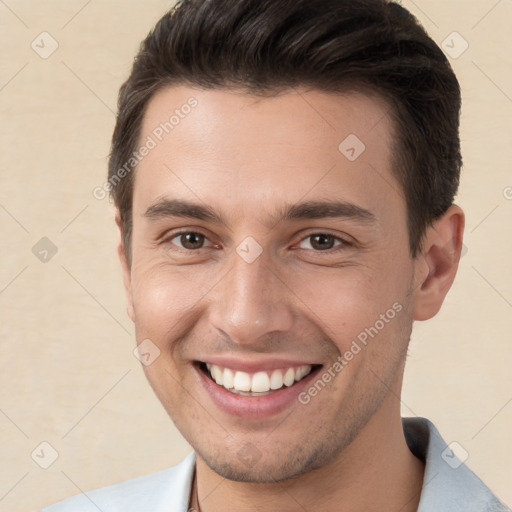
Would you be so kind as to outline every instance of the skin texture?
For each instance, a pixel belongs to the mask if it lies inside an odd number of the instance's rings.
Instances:
[[[128,266],[123,245],[119,244],[130,317],[135,322],[137,343],[149,338],[160,350],[160,357],[143,369],[156,395],[198,456],[192,505],[203,511],[237,510],[416,511],[423,477],[423,464],[411,454],[405,443],[400,416],[400,396],[405,359],[413,321],[429,319],[437,313],[455,277],[460,255],[464,217],[461,209],[454,205],[427,231],[421,256],[410,259],[404,196],[391,171],[392,125],[384,101],[356,93],[337,95],[316,91],[294,90],[264,99],[242,91],[204,90],[177,85],[158,92],[150,102],[143,120],[141,142],[192,96],[198,105],[140,161],[135,174],[133,209],[132,264]],[[248,361],[267,357],[307,361],[328,368],[351,347],[358,334],[374,324],[395,303],[402,309],[307,405],[295,401],[277,413],[265,418],[241,418],[220,409],[202,386],[194,362],[227,355]],[[288,206],[306,201],[345,201],[372,213],[372,222],[349,217],[279,220],[280,213]],[[165,199],[180,199],[208,206],[221,216],[224,222],[162,215],[146,216],[147,209]],[[349,161],[337,147],[350,134],[356,134],[366,148],[355,161]],[[249,236],[257,241],[263,252],[250,264],[235,250]],[[203,247],[190,248],[176,232],[183,230],[205,236]],[[253,465],[239,455],[248,445],[260,455]],[[315,244],[315,234],[331,235],[327,251]]]

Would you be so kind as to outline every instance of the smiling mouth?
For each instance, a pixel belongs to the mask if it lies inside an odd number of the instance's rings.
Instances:
[[[323,365],[311,364],[294,367],[283,368],[270,371],[260,371],[252,373],[231,369],[208,363],[198,361],[199,369],[218,385],[223,387],[228,391],[235,394],[246,396],[263,396],[271,394],[292,386],[308,376]]]

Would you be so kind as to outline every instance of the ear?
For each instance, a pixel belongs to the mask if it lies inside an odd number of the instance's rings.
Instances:
[[[461,255],[463,234],[465,221],[464,213],[461,208],[453,204],[445,213],[428,228],[423,239],[422,251],[415,261],[415,283],[413,316],[414,320],[428,320],[437,314],[454,280],[458,267]]]
[[[127,303],[127,314],[134,323],[134,311],[132,291],[131,280],[131,267],[127,259],[124,243],[122,223],[119,211],[116,209],[115,220],[119,230],[119,240],[117,248],[117,252],[121,264],[124,287],[125,288]]]

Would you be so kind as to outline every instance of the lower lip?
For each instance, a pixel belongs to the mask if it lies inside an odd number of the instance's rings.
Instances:
[[[298,395],[305,390],[320,368],[316,368],[312,372],[302,379],[289,387],[284,387],[267,395],[261,396],[246,396],[233,393],[225,389],[224,387],[217,384],[196,365],[194,365],[202,383],[212,400],[221,410],[231,415],[243,418],[263,418],[272,416],[282,411],[294,402],[298,402]]]

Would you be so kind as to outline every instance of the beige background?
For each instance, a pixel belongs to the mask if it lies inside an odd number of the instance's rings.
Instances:
[[[116,235],[109,200],[95,200],[91,190],[104,183],[118,87],[125,78],[140,40],[170,5],[169,1],[0,0],[0,135],[0,220],[2,245],[0,267],[0,461],[0,510],[28,511],[73,494],[167,467],[178,462],[189,450],[152,393],[132,352],[134,345],[132,324],[128,321],[115,250]],[[403,414],[430,417],[448,442],[457,441],[469,454],[467,463],[507,504],[512,505],[512,384],[510,374],[512,363],[512,275],[510,268],[512,249],[511,121],[512,111],[512,2],[508,0],[453,1],[404,0],[403,4],[415,13],[438,44],[456,30],[470,46],[453,64],[463,88],[464,105],[461,131],[465,164],[458,202],[467,211],[466,247],[458,277],[438,318],[415,326],[403,394]],[[59,250],[46,264],[35,257],[31,249],[43,237],[48,237]],[[45,440],[58,452],[58,459],[45,471],[36,462],[44,463],[39,446]],[[46,30],[60,45],[46,60],[30,47],[34,39],[40,53],[51,48],[49,38],[42,48],[40,33]],[[447,42],[457,50],[462,42],[452,38]]]

